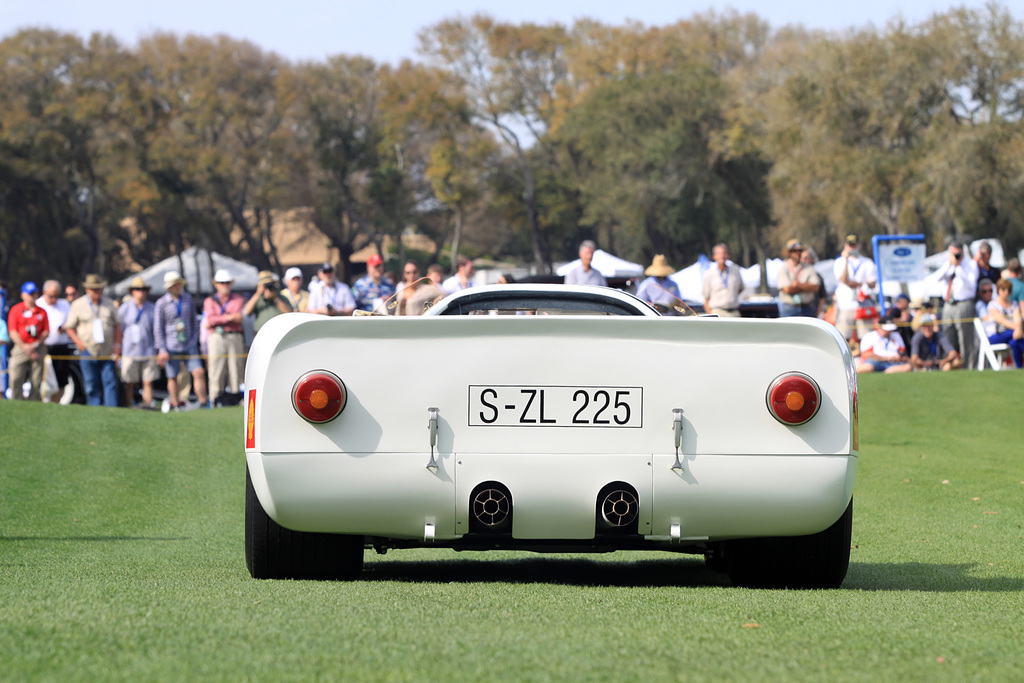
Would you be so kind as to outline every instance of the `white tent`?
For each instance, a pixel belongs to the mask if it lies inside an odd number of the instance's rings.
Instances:
[[[636,277],[642,275],[644,271],[644,266],[624,260],[600,249],[594,252],[591,267],[597,270],[606,278],[623,278]],[[581,260],[577,259],[557,267],[556,274],[564,277],[567,273],[580,265]]]
[[[137,277],[142,277],[152,289],[153,295],[161,295],[164,291],[163,280],[164,274],[170,271],[178,271],[186,280],[188,290],[194,294],[208,294],[213,292],[212,277],[218,269],[227,269],[234,278],[233,288],[237,290],[255,290],[257,285],[258,269],[241,261],[198,247],[190,247],[180,254],[169,257],[140,272],[112,285],[112,290],[115,296],[122,297],[128,292],[131,280]]]

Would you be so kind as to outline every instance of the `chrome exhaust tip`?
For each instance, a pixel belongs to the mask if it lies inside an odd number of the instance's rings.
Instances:
[[[510,531],[511,522],[512,504],[511,496],[507,489],[499,485],[485,484],[478,488],[474,493],[471,499],[471,531],[482,533],[502,533]]]
[[[639,502],[635,493],[627,489],[614,489],[605,494],[600,504],[601,518],[605,524],[615,529],[619,529],[630,526],[636,522],[639,512]]]

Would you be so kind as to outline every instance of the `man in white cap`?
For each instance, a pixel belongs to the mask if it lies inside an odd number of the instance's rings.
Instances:
[[[907,350],[890,311],[884,317],[875,319],[874,329],[864,335],[860,342],[860,354],[856,369],[857,373],[882,372],[888,374],[898,373],[911,371],[913,368],[907,356]]]
[[[192,295],[184,289],[185,281],[177,271],[168,271],[163,278],[166,292],[155,304],[154,340],[157,351],[157,363],[166,370],[169,407],[174,410],[180,409],[178,390],[178,375],[183,359],[192,376],[194,389],[201,405],[208,406],[206,378],[199,351],[199,327]]]
[[[306,312],[308,305],[309,297],[309,293],[302,289],[302,283],[303,275],[301,270],[296,267],[291,267],[286,270],[284,277],[284,288],[281,292],[280,300],[283,300],[290,308],[290,312]]]
[[[204,324],[208,332],[208,356],[210,400],[212,405],[219,405],[221,396],[227,391],[233,394],[239,393],[243,378],[244,358],[243,311],[246,302],[243,296],[232,291],[233,278],[227,269],[218,269],[213,278],[216,293],[204,300]]]

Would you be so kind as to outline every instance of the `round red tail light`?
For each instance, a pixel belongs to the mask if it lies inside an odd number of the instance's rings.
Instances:
[[[801,373],[788,373],[777,378],[770,384],[767,394],[767,400],[768,408],[773,417],[785,424],[792,425],[797,425],[805,423],[815,415],[820,405],[820,392],[816,383],[809,377]]]
[[[298,380],[293,388],[292,397],[293,406],[300,416],[311,423],[320,424],[328,422],[338,416],[345,407],[347,399],[347,392],[343,383],[336,375],[327,371],[320,370],[307,373]]]

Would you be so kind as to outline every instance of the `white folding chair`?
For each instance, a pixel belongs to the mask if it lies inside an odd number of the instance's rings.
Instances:
[[[1006,359],[1010,352],[1010,346],[1006,343],[993,344],[989,342],[987,334],[986,334],[981,319],[975,317],[974,325],[978,343],[978,357],[977,370],[984,370],[986,362],[996,371],[1004,369],[1005,365]]]

